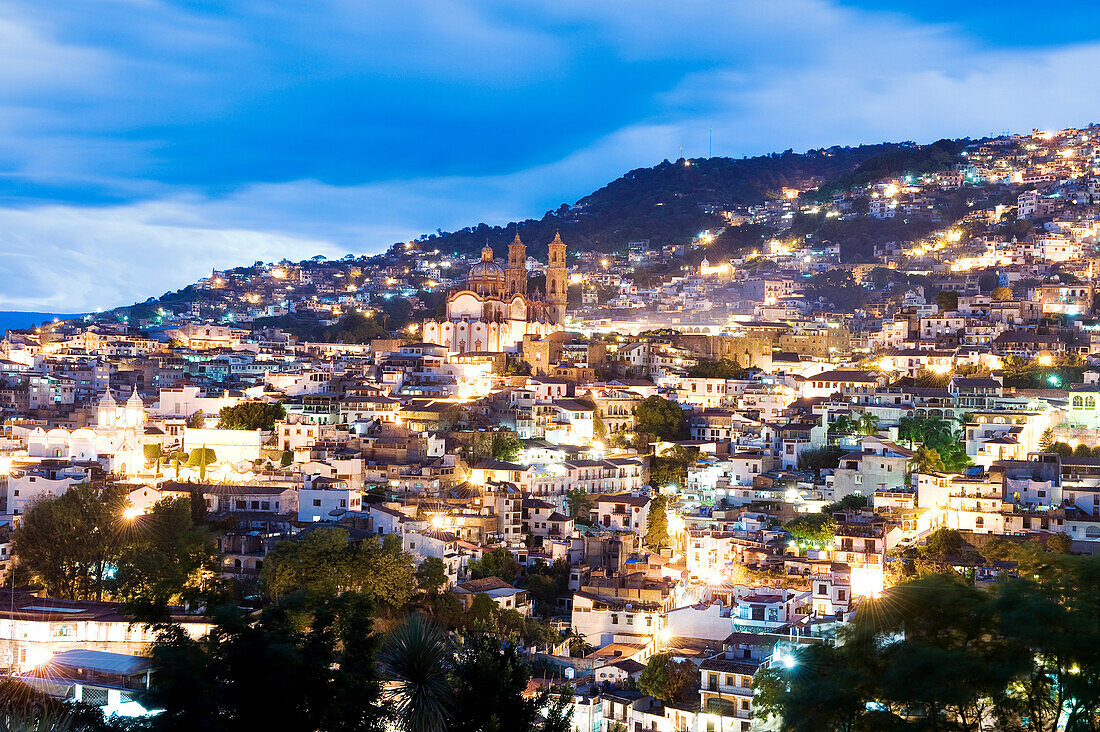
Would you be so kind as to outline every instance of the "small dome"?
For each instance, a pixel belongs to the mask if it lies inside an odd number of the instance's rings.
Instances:
[[[476,278],[479,279],[487,278],[504,277],[504,271],[499,265],[492,261],[483,261],[470,268],[469,277],[472,279]]]

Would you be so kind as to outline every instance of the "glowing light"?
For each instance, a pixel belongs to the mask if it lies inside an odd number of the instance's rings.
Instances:
[[[30,667],[38,667],[44,665],[51,659],[53,654],[49,650],[32,646],[26,649],[26,665]]]
[[[884,588],[884,580],[882,568],[878,566],[854,566],[851,571],[851,591],[854,596],[859,596],[877,598],[882,592]]]
[[[1037,357],[1036,362],[1041,366],[1048,367],[1053,365],[1053,359],[1052,355],[1048,354],[1044,354]]]
[[[931,371],[938,374],[945,374],[949,373],[952,369],[951,365],[939,363],[941,364],[930,364],[927,368]]]
[[[140,516],[144,515],[144,511],[139,508],[131,506],[125,509],[122,514],[123,518],[128,521],[132,521]]]
[[[785,668],[789,670],[792,669],[798,665],[797,659],[792,655],[788,653],[778,653],[776,656],[776,661]]]
[[[676,536],[686,531],[686,521],[679,513],[670,510],[667,513],[668,522],[667,529],[670,535]]]

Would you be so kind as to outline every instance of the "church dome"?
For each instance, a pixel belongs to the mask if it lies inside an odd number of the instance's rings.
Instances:
[[[482,260],[469,269],[468,280],[468,287],[479,294],[486,295],[496,294],[503,288],[505,273],[503,268],[494,262],[492,249],[487,244],[481,251]]]
[[[479,262],[470,269],[469,274],[469,279],[482,278],[493,278],[498,277],[503,278],[504,272],[502,268],[494,262]]]

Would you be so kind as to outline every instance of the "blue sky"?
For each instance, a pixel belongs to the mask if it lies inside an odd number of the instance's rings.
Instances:
[[[210,269],[261,260],[370,252],[423,232],[530,217],[585,194],[630,168],[706,152],[709,129],[717,156],[888,140],[918,140],[1084,124],[1099,118],[1095,101],[1100,98],[1100,8],[1043,11],[1032,3],[785,0],[719,1],[580,0],[371,2],[363,0],[169,2],[164,0],[0,0],[0,309],[75,311],[118,305],[181,287]]]

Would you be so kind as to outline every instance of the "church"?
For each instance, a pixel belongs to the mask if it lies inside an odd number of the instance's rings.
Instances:
[[[465,288],[451,293],[447,300],[445,320],[424,321],[423,341],[443,346],[452,352],[517,352],[525,335],[545,336],[563,329],[567,300],[566,246],[558,233],[549,245],[545,296],[537,292],[529,296],[527,288],[526,246],[517,234],[508,248],[507,266],[503,268],[494,261],[493,250],[487,245],[482,249],[481,260],[470,269]]]

